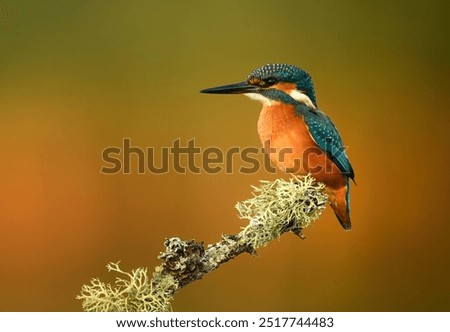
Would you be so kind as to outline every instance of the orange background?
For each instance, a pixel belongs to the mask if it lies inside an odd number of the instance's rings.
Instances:
[[[74,299],[83,284],[97,276],[108,282],[114,277],[106,272],[105,263],[121,260],[124,270],[146,265],[150,271],[161,262],[156,258],[167,236],[216,242],[222,233],[235,234],[244,223],[236,218],[235,202],[250,197],[250,186],[262,179],[276,178],[263,170],[256,174],[189,174],[101,175],[101,151],[108,146],[118,146],[128,136],[137,147],[168,147],[176,137],[183,142],[195,137],[199,147],[259,146],[256,125],[260,105],[243,97],[200,95],[199,89],[243,80],[252,69],[270,62],[291,63],[308,70],[314,78],[319,107],[330,115],[341,132],[356,173],[357,186],[352,187],[353,232],[343,232],[330,209],[306,231],[307,241],[288,234],[259,251],[259,259],[244,255],[177,293],[173,305],[174,311],[450,311],[449,170],[449,27],[445,1],[331,1],[309,2],[292,1],[224,2],[196,1],[10,1],[6,4],[19,14],[15,23],[0,31],[0,138],[2,144],[0,170],[0,311],[79,311],[82,303]]]

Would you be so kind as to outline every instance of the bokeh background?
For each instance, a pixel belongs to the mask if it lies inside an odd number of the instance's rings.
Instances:
[[[162,148],[178,137],[184,142],[194,137],[200,147],[260,146],[256,126],[260,105],[241,96],[201,96],[199,89],[243,80],[252,69],[271,62],[292,63],[309,71],[314,78],[319,107],[330,115],[341,132],[356,173],[357,186],[352,187],[353,232],[343,232],[330,208],[306,233],[307,241],[288,234],[259,251],[259,259],[243,255],[176,294],[173,309],[179,311],[450,311],[449,171],[450,101],[449,93],[450,59],[448,11],[447,1],[145,1],[50,1],[0,1],[0,129],[1,151],[0,176],[0,311],[80,311],[81,303],[74,298],[93,276],[109,282],[115,278],[104,269],[107,262],[121,260],[124,270],[146,265],[151,270],[160,263],[157,258],[167,236],[216,242],[222,233],[235,234],[244,223],[237,218],[234,203],[250,197],[250,185],[278,177],[262,170],[256,174],[163,174],[101,175],[101,152],[107,146],[120,146],[127,136],[135,146]]]

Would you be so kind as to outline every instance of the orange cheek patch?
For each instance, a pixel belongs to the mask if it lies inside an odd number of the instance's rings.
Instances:
[[[296,85],[292,83],[286,83],[280,82],[282,83],[278,83],[272,87],[281,91],[283,91],[289,94],[292,91],[296,89]]]

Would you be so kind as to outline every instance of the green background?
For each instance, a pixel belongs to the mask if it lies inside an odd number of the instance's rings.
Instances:
[[[343,232],[330,208],[306,233],[307,241],[288,234],[259,251],[259,259],[245,254],[177,293],[173,306],[175,311],[450,311],[449,171],[450,85],[448,4],[444,1],[256,1],[0,1],[0,138],[1,142],[0,185],[0,311],[79,311],[82,303],[74,299],[82,286],[95,276],[110,282],[114,277],[106,272],[105,263],[121,260],[124,270],[146,265],[151,270],[160,263],[157,258],[166,237],[194,238],[209,243],[219,240],[221,233],[234,234],[245,224],[236,217],[235,202],[250,197],[250,185],[284,175],[272,175],[262,170],[256,174],[189,174],[101,175],[101,151],[108,146],[120,146],[123,138],[130,137],[134,146],[168,147],[176,137],[185,142],[194,137],[200,147],[260,146],[256,126],[260,105],[243,97],[200,95],[199,89],[243,80],[251,70],[267,63],[290,63],[308,70],[314,79],[319,107],[329,114],[341,132],[356,173],[357,186],[352,187],[353,232]]]

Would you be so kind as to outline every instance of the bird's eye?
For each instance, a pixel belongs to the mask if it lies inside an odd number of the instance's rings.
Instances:
[[[270,86],[273,85],[277,83],[277,79],[273,77],[268,77],[270,78],[265,79],[266,84]]]

